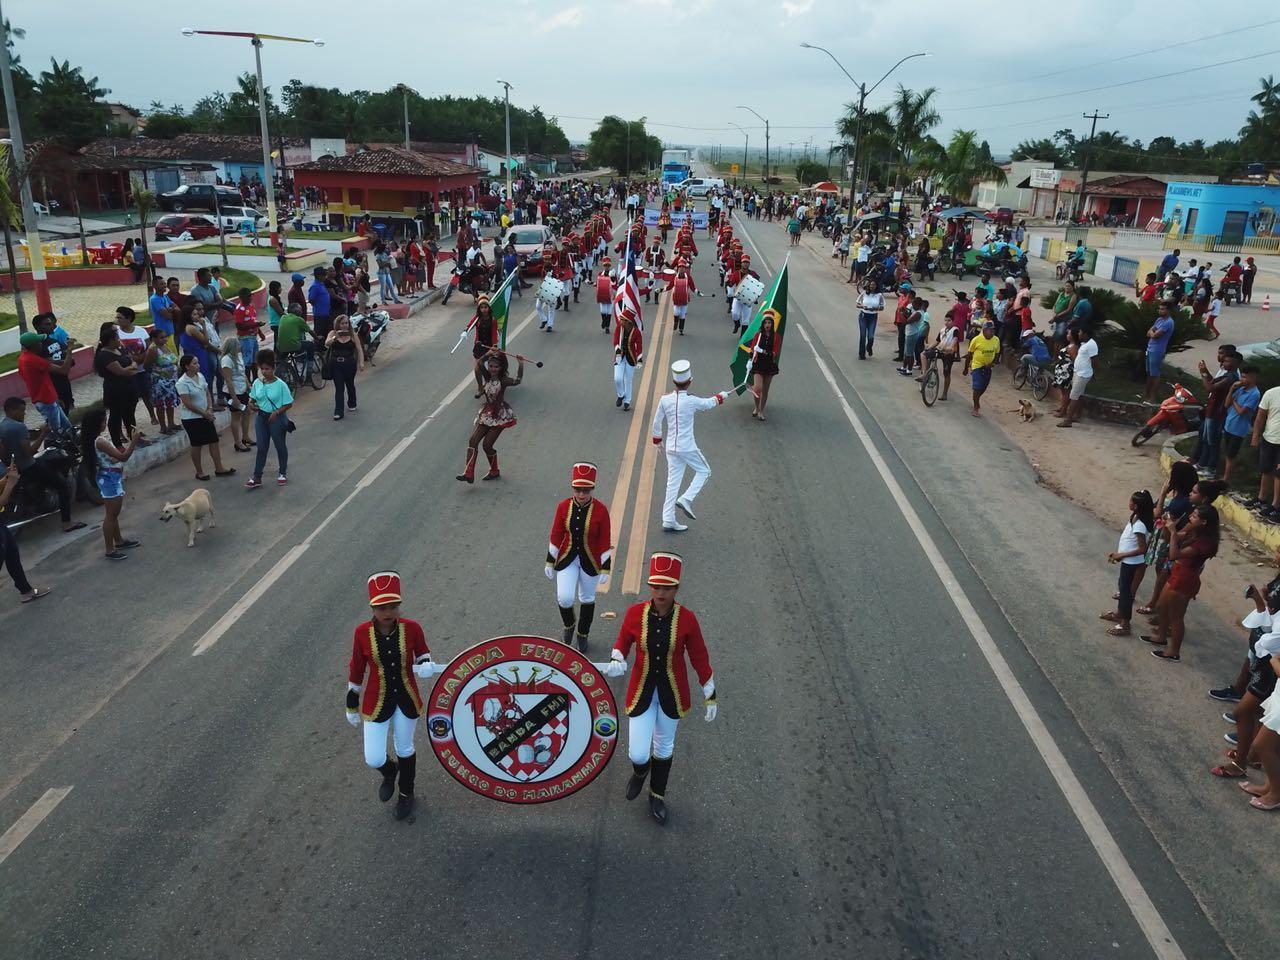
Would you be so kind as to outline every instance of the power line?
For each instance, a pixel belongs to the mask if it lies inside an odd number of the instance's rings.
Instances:
[[[1280,54],[1280,50],[1272,50],[1261,53],[1212,63],[1173,72],[1056,94],[1015,100],[962,107],[946,108],[950,112],[957,112],[1024,104],[1081,95],[1121,87],[1184,75],[1222,66],[1245,62]]]
[[[1126,60],[1158,54],[1164,54],[1173,49],[1256,29],[1262,28],[1280,23],[1280,19],[1249,25],[1220,33],[1196,38],[1172,44],[1163,44],[1156,48],[1126,55],[1078,65],[1068,68],[1025,78],[1019,78],[986,84],[976,87],[942,93],[943,97],[958,95],[1016,83],[1022,83],[1072,73],[1098,66],[1104,66]]]
[[[1251,92],[1253,88],[1246,88],[1241,90],[1231,91],[1224,91],[1195,98],[1177,100],[1178,107],[1231,100],[1235,101]],[[1077,115],[1073,112],[1019,122],[979,127],[978,132],[984,132],[1051,122],[1056,120],[1073,119]],[[1139,104],[1130,104],[1112,108],[1114,114],[1169,105],[1169,100],[1166,98],[1158,101],[1150,101]]]

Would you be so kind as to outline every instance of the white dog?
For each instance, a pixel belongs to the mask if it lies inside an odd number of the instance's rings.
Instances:
[[[207,516],[209,529],[215,528],[215,520],[211,496],[206,488],[197,488],[185,499],[177,503],[167,503],[163,506],[160,516],[161,521],[167,522],[175,517],[179,518],[185,523],[188,533],[188,547],[194,547],[196,534],[202,531],[202,522]]]

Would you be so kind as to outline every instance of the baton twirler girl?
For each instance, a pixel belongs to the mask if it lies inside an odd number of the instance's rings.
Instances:
[[[596,591],[610,576],[612,550],[610,518],[606,506],[594,497],[597,475],[596,465],[580,461],[571,467],[571,496],[557,505],[551,528],[545,569],[547,577],[556,583],[558,605],[564,628],[563,643],[572,644],[575,632],[578,649],[585,652],[594,615]],[[580,606],[577,618],[574,611],[575,594]]]
[[[369,576],[367,584],[372,617],[355,628],[346,699],[346,718],[353,727],[364,723],[364,761],[383,777],[377,795],[385,803],[394,794],[399,774],[399,795],[393,816],[402,821],[412,810],[416,762],[414,735],[423,704],[416,678],[428,679],[437,672],[418,622],[400,617],[401,581],[397,572],[387,571]],[[394,742],[396,761],[387,757],[387,738],[389,727]]]
[[[657,552],[651,555],[648,580],[652,599],[632,606],[625,613],[605,674],[616,678],[627,671],[626,659],[634,647],[635,655],[625,703],[629,721],[629,755],[634,768],[625,793],[628,800],[636,799],[649,776],[651,815],[662,825],[667,819],[665,800],[678,722],[692,708],[686,662],[693,667],[704,696],[706,721],[711,722],[717,714],[716,685],[698,620],[692,611],[674,602],[682,574],[682,559],[674,553]]]

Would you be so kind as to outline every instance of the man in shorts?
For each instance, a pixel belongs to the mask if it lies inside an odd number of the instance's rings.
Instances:
[[[972,376],[972,404],[971,415],[975,417],[981,416],[980,399],[990,385],[992,369],[1001,349],[1001,341],[994,335],[994,322],[988,321],[983,323],[981,332],[970,340],[967,354],[964,359],[963,374]]]
[[[1270,522],[1280,523],[1280,482],[1276,482],[1277,470],[1280,466],[1280,387],[1273,387],[1263,393],[1253,425],[1251,443],[1258,451],[1259,490],[1257,498],[1261,507],[1259,515]]]

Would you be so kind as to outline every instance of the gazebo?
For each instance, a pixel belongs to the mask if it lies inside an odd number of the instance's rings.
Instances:
[[[379,147],[341,156],[328,156],[294,167],[295,182],[302,187],[313,186],[324,191],[330,220],[336,228],[350,228],[351,222],[366,215],[394,224],[400,221],[423,220],[433,225],[437,213],[446,208],[459,209],[475,201],[481,170],[429,154],[392,147]]]

